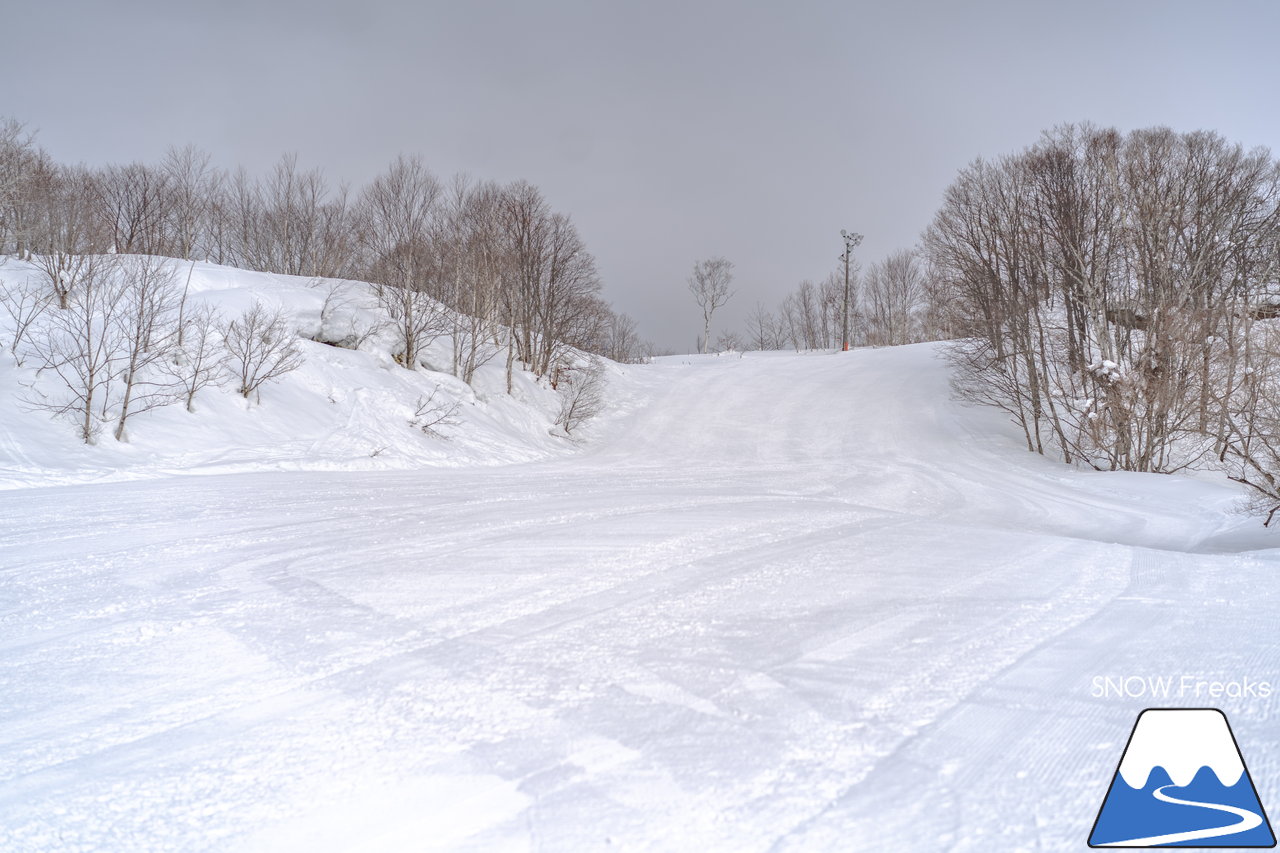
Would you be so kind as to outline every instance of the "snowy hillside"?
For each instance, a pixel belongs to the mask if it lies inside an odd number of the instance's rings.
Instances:
[[[997,412],[958,405],[933,346],[797,355],[669,358],[612,373],[609,412],[574,453],[557,455],[545,426],[493,393],[470,413],[476,436],[437,446],[411,434],[368,463],[375,432],[363,412],[399,405],[404,374],[386,368],[384,384],[325,403],[340,374],[377,360],[315,344],[299,376],[280,383],[251,411],[232,399],[205,402],[219,424],[262,424],[229,458],[155,441],[139,426],[134,446],[98,450],[93,466],[153,471],[191,461],[259,471],[9,491],[0,533],[0,850],[724,850],[1001,851],[1082,849],[1138,711],[1150,705],[1217,705],[1227,713],[1265,804],[1280,796],[1280,748],[1274,696],[1098,696],[1096,677],[1136,675],[1280,681],[1280,654],[1273,640],[1280,579],[1280,538],[1231,513],[1241,493],[1229,485],[1168,476],[1085,473],[1030,454]],[[31,457],[14,463],[34,486],[52,483],[37,467],[62,464],[63,441],[47,423],[7,413],[6,427]],[[381,461],[499,458],[521,464],[411,470],[263,471],[262,466],[371,468]],[[200,268],[202,295],[228,286],[217,269]],[[290,297],[315,312],[315,294],[296,284]]]
[[[525,373],[517,373],[512,395],[507,396],[504,363],[499,356],[480,368],[470,386],[451,375],[450,339],[443,337],[430,346],[425,360],[437,370],[410,372],[394,362],[387,334],[369,336],[356,350],[330,344],[340,342],[347,346],[377,321],[367,284],[281,276],[207,264],[172,261],[176,284],[190,289],[189,311],[207,305],[227,320],[256,304],[282,310],[290,330],[298,334],[303,366],[265,385],[255,400],[241,398],[230,381],[200,390],[191,413],[182,404],[151,410],[131,421],[127,443],[106,437],[88,448],[78,437],[73,420],[36,409],[30,402],[58,392],[55,383],[31,356],[19,370],[7,353],[0,361],[0,488],[139,478],[174,473],[209,473],[257,470],[329,470],[415,468],[425,465],[492,464],[529,460],[570,452],[571,443],[550,434],[559,403],[554,392]],[[0,257],[0,286],[45,288],[39,270],[31,263]],[[414,426],[418,404],[428,398],[436,410],[458,409],[432,434]],[[13,337],[13,318],[0,309],[0,341],[6,351]]]

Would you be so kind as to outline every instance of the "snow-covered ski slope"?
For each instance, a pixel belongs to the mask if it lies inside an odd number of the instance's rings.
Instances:
[[[1230,512],[1241,494],[1230,486],[1184,478],[1080,472],[1027,453],[999,413],[954,403],[935,347],[923,346],[833,354],[676,357],[614,375],[610,410],[577,454],[506,466],[425,468],[408,471],[269,471],[6,491],[0,529],[0,850],[669,850],[1050,851],[1082,849],[1138,710],[1151,705],[1215,705],[1227,712],[1265,806],[1280,796],[1280,744],[1272,698],[1094,697],[1094,676],[1179,676],[1280,681],[1276,618],[1280,539]]]

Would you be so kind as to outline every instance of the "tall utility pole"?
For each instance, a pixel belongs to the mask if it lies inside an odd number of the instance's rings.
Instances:
[[[863,235],[842,230],[841,235],[845,242],[845,250],[841,257],[844,263],[844,293],[843,297],[842,350],[847,352],[850,348],[850,259],[854,248],[858,246],[863,239]]]

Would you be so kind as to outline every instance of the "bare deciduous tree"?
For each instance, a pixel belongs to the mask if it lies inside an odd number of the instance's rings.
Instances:
[[[219,319],[217,312],[208,305],[199,305],[186,313],[182,320],[184,328],[179,341],[171,350],[168,357],[158,365],[167,376],[189,412],[195,412],[194,400],[201,389],[219,384],[225,369],[226,352],[218,335]]]
[[[741,341],[737,333],[732,331],[726,331],[717,336],[715,347],[716,352],[720,353],[733,352],[740,352],[743,348]]]
[[[117,266],[121,281],[120,292],[121,304],[114,313],[122,348],[120,383],[122,387],[115,437],[119,442],[126,439],[126,425],[130,416],[174,402],[178,395],[175,386],[166,380],[168,373],[155,368],[170,358],[178,339],[180,294],[171,261],[153,256],[136,256],[121,259]]]
[[[36,146],[34,135],[22,124],[13,118],[0,119],[0,253],[14,252],[22,258],[27,254],[29,231],[33,223],[42,178],[54,170],[47,155]]]
[[[266,179],[253,182],[244,171],[236,174],[232,187],[235,222],[235,256],[250,268],[308,277],[341,277],[350,264],[354,250],[346,188],[331,190],[320,169],[300,170],[295,154],[284,155]]]
[[[75,289],[70,291],[64,309],[45,313],[45,327],[40,335],[32,335],[32,348],[41,362],[41,370],[51,371],[60,381],[62,388],[52,397],[39,396],[33,391],[26,401],[33,406],[74,418],[82,441],[89,444],[95,443],[102,422],[109,418],[113,394],[113,384],[119,377],[126,347],[118,320],[123,305],[121,280],[101,264],[85,269]]]
[[[108,166],[94,174],[90,183],[99,222],[109,236],[111,245],[116,252],[156,254],[164,249],[163,232],[169,199],[166,174],[141,163],[134,163],[122,166]]]
[[[704,326],[702,338],[702,352],[706,353],[710,344],[710,334],[712,318],[716,309],[724,305],[733,294],[729,289],[732,281],[733,264],[723,256],[695,262],[693,272],[688,282],[688,287],[703,314]]]
[[[778,337],[777,326],[777,320],[773,313],[767,310],[762,303],[757,302],[747,321],[748,325],[747,337],[748,345],[755,350],[762,351],[772,350],[780,348],[781,344]]]
[[[491,183],[472,184],[464,175],[454,177],[442,199],[441,238],[445,270],[438,296],[448,308],[452,346],[452,369],[454,374],[470,384],[477,369],[500,354],[504,280],[509,268],[509,258],[501,229],[502,189]]]
[[[212,166],[209,154],[190,145],[180,148],[170,148],[159,168],[164,179],[165,194],[162,254],[187,259],[217,254],[212,245],[212,215],[220,194],[224,175]]]
[[[9,350],[18,366],[22,366],[25,359],[25,353],[22,345],[29,332],[51,304],[51,297],[48,291],[33,284],[28,278],[20,284],[7,280],[0,280],[0,305],[10,317],[13,330]]]
[[[425,291],[402,286],[379,284],[376,291],[379,302],[387,316],[389,327],[395,330],[399,340],[398,360],[408,369],[417,369],[422,363],[423,352],[428,345],[446,333],[450,327],[448,312],[443,305]],[[404,260],[405,266],[417,266],[419,262]]]
[[[867,342],[872,345],[898,345],[912,343],[920,339],[922,316],[925,310],[926,282],[923,269],[914,250],[901,250],[871,266],[863,280],[861,314],[866,327]]]
[[[592,357],[583,365],[565,366],[560,369],[557,391],[560,397],[560,407],[555,423],[562,427],[566,434],[570,434],[583,423],[599,414],[604,405],[605,393],[604,364],[599,359]]]
[[[263,384],[294,370],[303,364],[303,356],[297,344],[296,337],[289,328],[281,311],[268,312],[261,303],[256,305],[224,327],[223,336],[228,356],[228,366],[237,384],[237,391],[246,399],[256,394],[260,402],[260,389]]]
[[[651,357],[653,346],[640,337],[634,320],[627,315],[609,311],[606,318],[605,330],[605,338],[600,348],[601,354],[619,363],[640,363]]]
[[[358,207],[363,269],[376,286],[377,298],[398,338],[399,358],[406,367],[416,370],[423,349],[449,329],[450,319],[440,298],[446,271],[441,240],[441,189],[437,180],[418,159],[402,157],[385,173],[374,180],[362,195]]]
[[[40,176],[40,186],[32,191],[41,194],[26,227],[25,239],[33,262],[42,273],[60,308],[68,308],[70,296],[82,280],[95,279],[102,260],[96,255],[109,249],[109,235],[102,230],[94,209],[92,176],[82,169],[60,169]]]

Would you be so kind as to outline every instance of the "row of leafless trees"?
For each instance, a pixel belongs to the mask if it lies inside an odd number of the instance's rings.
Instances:
[[[926,236],[925,249],[961,343],[952,349],[964,393],[1007,410],[1023,429],[1029,449],[1106,469],[1167,472],[1211,461],[1280,502],[1280,406],[1280,328],[1280,167],[1266,150],[1247,151],[1209,132],[1181,134],[1162,128],[1129,132],[1070,125],[1045,134],[1036,146],[993,162],[977,161],[958,175]]]
[[[34,407],[70,417],[85,443],[93,443],[107,425],[117,440],[125,440],[130,419],[148,410],[181,402],[191,411],[198,391],[212,385],[233,384],[245,399],[258,393],[263,384],[301,365],[296,335],[279,315],[258,306],[226,322],[207,306],[188,303],[185,283],[173,261],[155,256],[85,255],[76,269],[76,284],[58,298],[44,282],[7,280],[0,282],[0,310],[9,315],[7,348],[19,366],[30,360],[43,372],[58,379],[52,386],[31,384],[25,401]]]
[[[0,254],[16,254],[40,264],[59,303],[64,308],[86,272],[87,259],[109,252],[207,260],[249,269],[310,277],[351,278],[374,282],[400,336],[400,360],[409,367],[419,364],[426,345],[445,334],[453,339],[452,371],[468,381],[481,361],[503,351],[510,369],[519,361],[541,376],[549,376],[569,348],[583,349],[626,362],[641,359],[647,348],[629,318],[615,314],[599,295],[601,286],[594,262],[569,217],[553,211],[538,189],[522,181],[506,186],[460,179],[441,183],[417,158],[400,158],[359,193],[330,185],[320,171],[302,169],[294,156],[285,156],[267,176],[252,177],[242,169],[231,174],[214,166],[209,155],[192,148],[172,149],[161,163],[88,168],[55,164],[18,122],[0,120]]]
[[[888,346],[951,338],[952,332],[944,294],[938,291],[918,250],[903,250],[871,265],[865,274],[855,269],[851,274],[850,291],[851,344],[858,346]],[[745,329],[739,333],[724,333],[717,341],[717,349],[777,350],[782,349],[808,350],[840,348],[844,305],[844,271],[831,273],[819,284],[804,280],[772,311],[759,301],[748,315]]]

